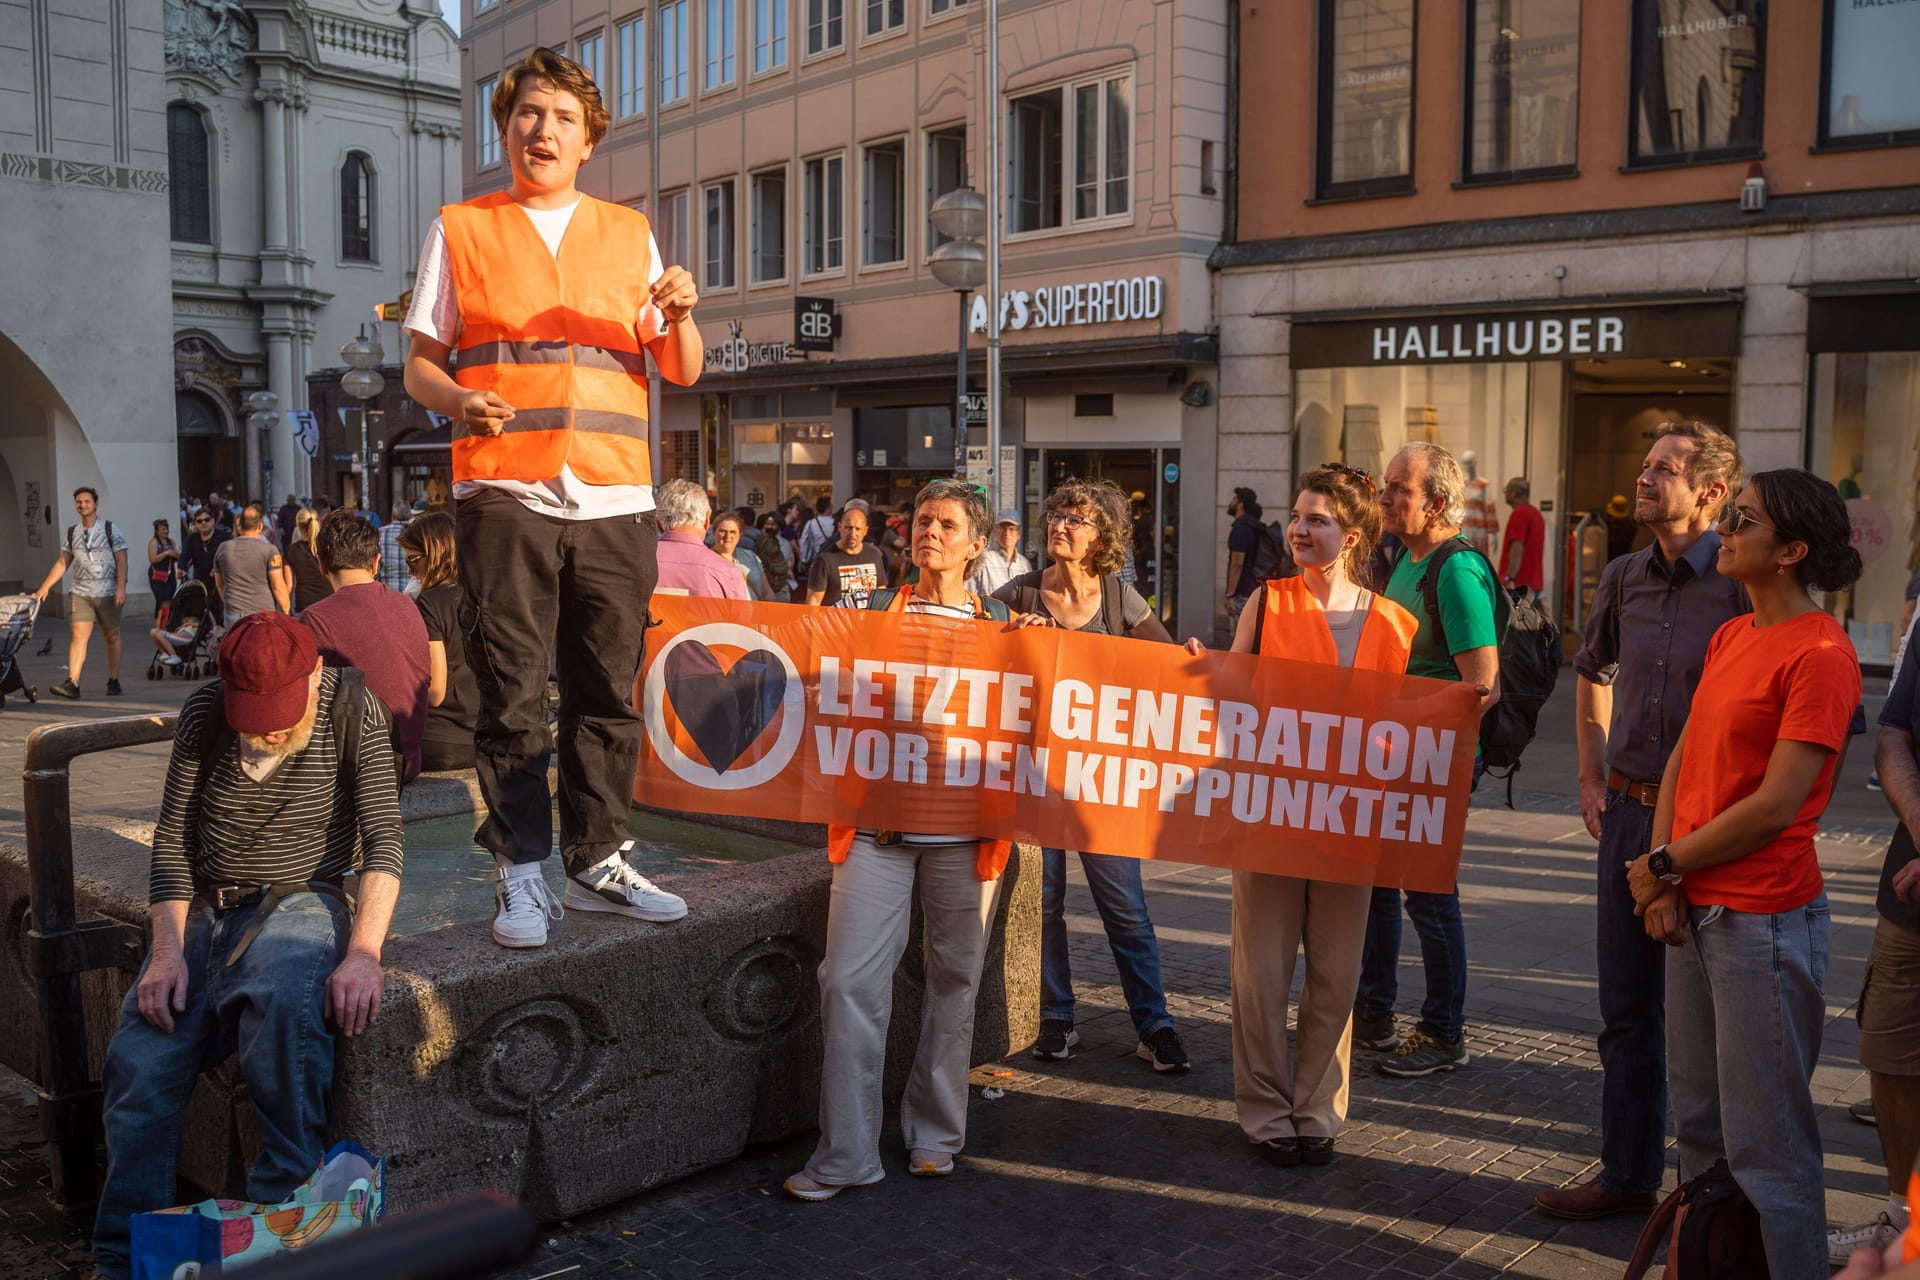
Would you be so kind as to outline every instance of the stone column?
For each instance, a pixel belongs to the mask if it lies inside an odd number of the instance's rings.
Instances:
[[[262,106],[262,159],[263,241],[261,259],[261,285],[270,289],[292,289],[300,283],[294,276],[288,175],[290,107],[298,108],[297,90],[284,84],[257,87],[253,96]],[[250,439],[249,448],[260,458],[255,471],[259,495],[273,507],[289,488],[298,489],[290,412],[296,408],[290,309],[286,303],[269,301],[264,307],[263,326],[267,342],[267,388],[277,396],[279,417],[263,439]],[[263,466],[271,458],[271,475]],[[249,427],[249,437],[261,435]]]

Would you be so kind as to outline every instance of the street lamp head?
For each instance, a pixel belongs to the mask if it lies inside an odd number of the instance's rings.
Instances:
[[[936,279],[949,288],[965,292],[976,290],[983,286],[987,278],[986,250],[978,240],[955,239],[937,248],[930,257],[929,267]]]
[[[266,413],[274,411],[277,407],[278,397],[276,393],[268,390],[261,390],[250,394],[246,400],[247,407],[254,413]]]
[[[355,368],[343,375],[341,381],[342,390],[349,396],[359,400],[371,399],[381,394],[385,386],[385,379],[377,370],[369,368]]]
[[[356,370],[369,370],[377,368],[384,358],[384,350],[377,335],[369,337],[363,324],[357,338],[343,345],[340,352],[343,362]]]
[[[929,216],[935,228],[941,235],[954,239],[980,239],[987,232],[987,207],[984,197],[971,186],[961,186],[950,191],[938,198],[929,210]]]

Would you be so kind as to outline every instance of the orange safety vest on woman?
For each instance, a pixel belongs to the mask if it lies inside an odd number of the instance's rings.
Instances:
[[[978,843],[976,873],[981,880],[998,880],[1011,858],[1012,844],[1010,840],[981,838]],[[846,824],[829,824],[828,855],[831,863],[843,863],[849,855],[858,828]],[[904,612],[914,591],[910,584],[900,588],[887,603],[886,612]],[[969,590],[968,597],[976,616],[986,616],[980,597]]]
[[[1301,577],[1270,580],[1265,585],[1265,613],[1258,652],[1268,656],[1339,666],[1338,651],[1324,612]],[[1407,667],[1419,622],[1409,611],[1375,591],[1354,653],[1353,668],[1401,674]]]
[[[494,391],[516,411],[498,436],[470,435],[456,418],[452,448],[453,479],[539,482],[558,477],[564,465],[588,485],[652,484],[647,438],[648,399],[645,356],[637,320],[649,297],[649,228],[644,214],[588,196],[580,199],[555,256],[511,195],[498,193],[441,209],[450,271],[462,323],[454,379],[462,388]]]

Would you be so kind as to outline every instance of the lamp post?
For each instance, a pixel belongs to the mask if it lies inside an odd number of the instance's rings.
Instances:
[[[248,410],[247,421],[253,432],[252,444],[260,460],[259,493],[271,510],[273,480],[273,466],[269,435],[280,417],[277,408],[279,397],[273,391],[261,390],[250,394],[246,401]]]
[[[955,419],[955,474],[964,475],[967,432],[966,368],[969,322],[968,294],[984,285],[988,276],[987,252],[980,239],[987,229],[986,202],[975,188],[964,184],[941,196],[928,211],[935,229],[949,240],[932,253],[929,266],[938,281],[959,293],[958,361]],[[987,466],[990,478],[993,460],[990,454]],[[988,508],[994,506],[990,486]]]
[[[381,394],[386,382],[378,367],[384,357],[384,350],[377,335],[369,336],[366,324],[361,324],[359,337],[343,345],[340,355],[350,369],[340,378],[343,392],[360,403],[360,468],[359,495],[361,508],[371,512],[375,510],[371,502],[372,471],[369,441],[367,401]]]

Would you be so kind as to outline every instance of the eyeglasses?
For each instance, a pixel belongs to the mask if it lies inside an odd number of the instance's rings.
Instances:
[[[404,552],[403,559],[406,564],[410,566],[419,563],[425,559],[424,553],[416,552]]]
[[[1760,521],[1736,507],[1729,507],[1722,519],[1723,532],[1727,536],[1737,535],[1741,529],[1750,524],[1769,530],[1779,536],[1783,536],[1777,528]]]
[[[1079,514],[1055,511],[1045,515],[1045,523],[1050,526],[1062,526],[1070,532],[1077,532],[1091,525],[1092,521]]]
[[[214,522],[209,518],[196,518],[193,523],[197,526],[209,526]]]

